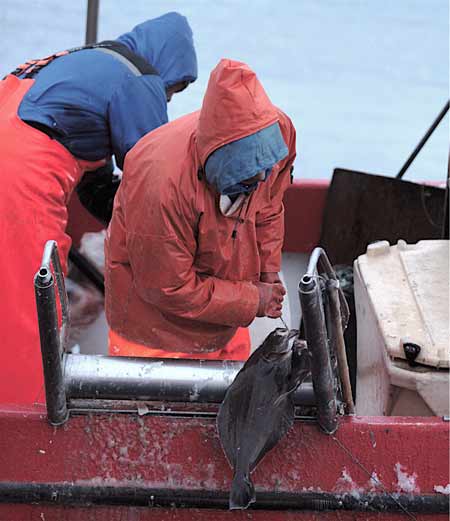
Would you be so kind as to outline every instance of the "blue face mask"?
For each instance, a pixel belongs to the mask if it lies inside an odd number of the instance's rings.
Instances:
[[[265,178],[250,184],[245,184],[241,182],[235,184],[224,189],[222,193],[224,195],[236,195],[242,193],[250,193],[254,191],[257,187],[260,182],[265,182],[270,174],[272,169],[266,169],[265,174]]]
[[[259,172],[266,172],[266,179],[273,166],[288,155],[288,149],[285,143],[278,122],[268,127],[248,136],[224,145],[211,153],[205,164],[205,173],[207,182],[213,186],[219,194],[233,195],[241,193],[248,193],[254,191],[259,181],[255,181],[252,185],[242,184]]]

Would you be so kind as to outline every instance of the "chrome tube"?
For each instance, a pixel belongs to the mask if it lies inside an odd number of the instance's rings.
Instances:
[[[64,354],[64,376],[67,398],[80,398],[137,400],[209,403],[221,403],[227,389],[243,365],[242,362],[228,361],[173,359],[149,359],[125,357],[112,357],[97,355]],[[294,402],[298,405],[312,406],[316,403],[311,383],[305,383],[294,393]]]
[[[299,286],[299,295],[305,330],[306,341],[311,354],[311,371],[314,390],[317,400],[317,417],[319,425],[326,433],[331,434],[337,430],[337,406],[328,342],[326,325],[320,286],[316,278],[306,274],[301,280]]]
[[[338,281],[338,278],[324,249],[320,247],[316,247],[312,252],[309,260],[307,270],[304,276],[312,278],[316,276],[320,276],[332,280]],[[342,318],[342,326],[344,330],[347,326],[349,318],[349,310],[348,305],[342,290],[338,285],[338,291],[340,307],[340,311]]]

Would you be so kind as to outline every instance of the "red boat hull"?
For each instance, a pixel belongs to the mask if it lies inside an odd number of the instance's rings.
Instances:
[[[140,416],[132,414],[102,413],[74,416],[62,428],[54,428],[47,423],[44,411],[27,411],[22,408],[4,409],[0,411],[0,487],[6,483],[36,483],[82,487],[93,489],[104,487],[134,487],[137,495],[141,490],[166,489],[226,493],[230,488],[231,471],[224,457],[217,434],[214,418],[193,418],[166,416]],[[290,493],[326,492],[344,494],[396,493],[435,494],[435,486],[447,486],[449,474],[448,452],[449,444],[449,424],[438,418],[348,417],[342,420],[336,436],[328,436],[320,432],[316,424],[298,421],[276,448],[267,455],[252,476],[259,494],[266,492]],[[64,515],[64,519],[87,519],[95,512],[95,519],[121,519],[118,512],[127,510],[127,519],[193,519],[193,508],[171,510],[150,508],[95,506],[85,514],[85,507],[49,505],[25,506],[2,504],[0,508],[0,519],[13,519],[12,512],[25,516],[30,512],[45,512],[45,519],[61,519],[61,511],[68,512],[72,517]],[[350,512],[313,513],[260,511],[248,511],[244,514],[232,514],[238,519],[378,519],[381,514]],[[196,509],[194,519],[212,519],[210,509]],[[228,513],[214,509],[214,519],[225,519]],[[376,485],[369,479],[374,472],[382,485]],[[399,480],[398,466],[409,480]],[[388,513],[386,519],[394,519],[394,513]],[[423,514],[415,514],[418,520]],[[440,519],[435,513],[433,519]]]
[[[45,521],[76,520],[156,520],[160,521],[245,519],[250,520],[348,520],[407,519],[406,513],[337,510],[328,512],[294,509],[275,510],[276,504],[265,510],[258,510],[258,498],[270,493],[310,495],[331,494],[355,498],[378,494],[390,495],[405,494],[446,499],[435,491],[436,486],[446,487],[449,482],[449,423],[438,417],[347,417],[342,419],[336,435],[327,437],[313,422],[297,421],[286,437],[266,456],[253,475],[258,497],[256,507],[244,512],[228,512],[222,500],[221,508],[196,508],[193,503],[175,508],[159,508],[152,506],[151,490],[163,490],[226,497],[230,488],[231,471],[224,457],[217,434],[214,417],[195,418],[162,414],[145,416],[129,413],[108,412],[73,415],[63,427],[54,428],[47,423],[44,408],[0,405],[0,519],[10,521],[32,519]],[[286,195],[286,251],[309,252],[318,243],[328,181],[295,182]],[[71,214],[77,215],[76,225],[72,220],[71,231],[76,245],[83,232],[100,228],[74,201]],[[38,485],[55,491],[50,498],[39,499],[28,492]],[[411,517],[417,519],[448,519],[448,514],[427,514],[422,511]],[[92,499],[84,502],[69,495],[81,492]],[[148,506],[138,506],[138,500],[148,491]],[[113,493],[108,496],[103,493],[106,489]],[[2,497],[2,490],[12,494]],[[126,488],[128,496],[120,496]],[[370,481],[373,475],[379,482]]]

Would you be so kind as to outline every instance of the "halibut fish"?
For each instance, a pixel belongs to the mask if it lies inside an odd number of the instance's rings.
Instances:
[[[293,393],[309,373],[309,354],[305,342],[297,340],[290,341],[298,335],[298,331],[278,328],[269,334],[261,345],[246,362],[227,391],[218,413],[217,423],[220,440],[225,454],[234,472],[229,501],[229,509],[245,509],[255,501],[255,490],[250,475],[267,452],[271,450],[293,425],[294,415]]]

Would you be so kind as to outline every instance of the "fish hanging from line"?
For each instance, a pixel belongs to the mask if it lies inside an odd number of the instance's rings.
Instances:
[[[220,440],[225,454],[234,472],[229,501],[229,509],[245,509],[255,501],[255,490],[250,475],[267,452],[274,447],[293,425],[294,415],[293,393],[309,373],[310,357],[305,342],[298,339],[298,331],[284,328],[278,328],[269,334],[261,345],[246,362],[227,391],[218,413],[217,424]]]

